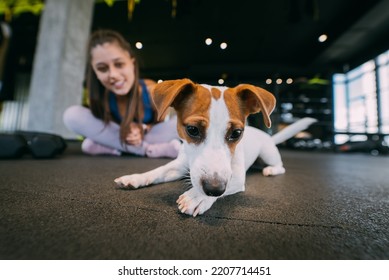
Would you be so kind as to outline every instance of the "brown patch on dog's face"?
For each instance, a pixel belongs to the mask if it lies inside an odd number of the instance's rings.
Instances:
[[[225,141],[228,146],[231,153],[232,154],[234,154],[237,144],[239,143],[243,136],[244,130],[244,123],[240,122],[241,121],[235,122],[231,121],[228,125],[227,131],[225,137]]]
[[[244,110],[243,105],[234,88],[229,88],[224,91],[224,100],[229,111],[230,119],[228,124],[227,131],[225,136],[225,140],[232,154],[234,153],[237,145],[240,141],[243,135],[246,117]]]
[[[208,89],[205,88],[200,85],[196,85],[193,92],[191,94],[187,94],[180,99],[174,102],[174,107],[177,112],[177,128],[179,136],[184,139],[189,143],[200,144],[206,137],[206,133],[209,126],[209,110],[211,102],[211,94]]]
[[[236,87],[226,89],[224,93],[224,99],[230,115],[230,121],[226,136],[226,141],[231,151],[234,152],[236,145],[240,140],[243,133],[245,121],[248,115],[254,113],[261,111],[263,116],[264,121],[267,127],[271,127],[270,115],[274,108],[275,104],[275,98],[271,93],[261,88],[246,84],[242,84]]]
[[[211,89],[212,97],[216,100],[220,99],[221,95],[221,91],[220,90],[216,88],[213,88]]]
[[[236,123],[245,123],[245,118],[246,120],[247,115],[245,112],[244,104],[240,98],[238,98],[238,95],[235,89],[236,88],[229,88],[224,91],[224,100],[229,111],[231,122]]]

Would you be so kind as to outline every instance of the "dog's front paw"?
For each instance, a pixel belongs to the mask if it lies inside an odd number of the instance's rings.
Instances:
[[[114,181],[119,187],[124,188],[138,188],[142,186],[148,185],[147,179],[145,178],[146,176],[139,174],[134,174],[132,175],[126,175],[115,179]]]
[[[202,214],[210,208],[217,199],[217,197],[213,197],[207,196],[198,192],[193,188],[188,191],[187,191],[179,197],[177,201],[176,201],[178,205],[178,209],[183,213],[196,217],[198,214]]]
[[[267,166],[262,170],[262,174],[265,176],[274,176],[278,175],[286,173],[285,172],[285,168],[281,166]]]

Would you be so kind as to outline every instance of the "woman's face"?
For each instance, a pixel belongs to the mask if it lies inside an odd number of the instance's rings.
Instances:
[[[135,76],[134,67],[134,60],[127,51],[123,49],[116,43],[105,43],[102,45],[98,45],[91,50],[91,61],[92,67],[101,83],[110,91],[118,95],[127,95],[134,83]]]

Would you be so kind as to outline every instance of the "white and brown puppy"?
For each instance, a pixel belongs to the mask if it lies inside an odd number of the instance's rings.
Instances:
[[[260,157],[268,166],[262,170],[264,176],[283,174],[285,170],[276,144],[281,143],[307,127],[316,120],[308,118],[301,120],[271,137],[266,133],[258,129],[246,125],[246,119],[249,114],[261,111],[266,126],[270,127],[271,121],[269,116],[275,107],[275,99],[272,94],[261,88],[246,84],[242,84],[232,88],[196,84],[188,79],[165,81],[156,85],[152,95],[154,103],[160,116],[164,115],[171,105],[177,112],[177,129],[183,144],[177,158],[165,165],[145,173],[122,176],[114,180],[119,186],[137,188],[149,185],[177,180],[189,175],[192,187],[178,198],[177,202],[179,210],[183,213],[195,216],[208,210],[219,197],[233,194],[245,190],[245,178],[246,170]]]

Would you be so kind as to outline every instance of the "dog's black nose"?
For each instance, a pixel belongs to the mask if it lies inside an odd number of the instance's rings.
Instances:
[[[201,180],[201,184],[203,188],[204,193],[208,196],[220,196],[225,192],[226,186],[226,181],[221,178],[218,176],[212,176],[214,177],[206,178],[202,178]]]

